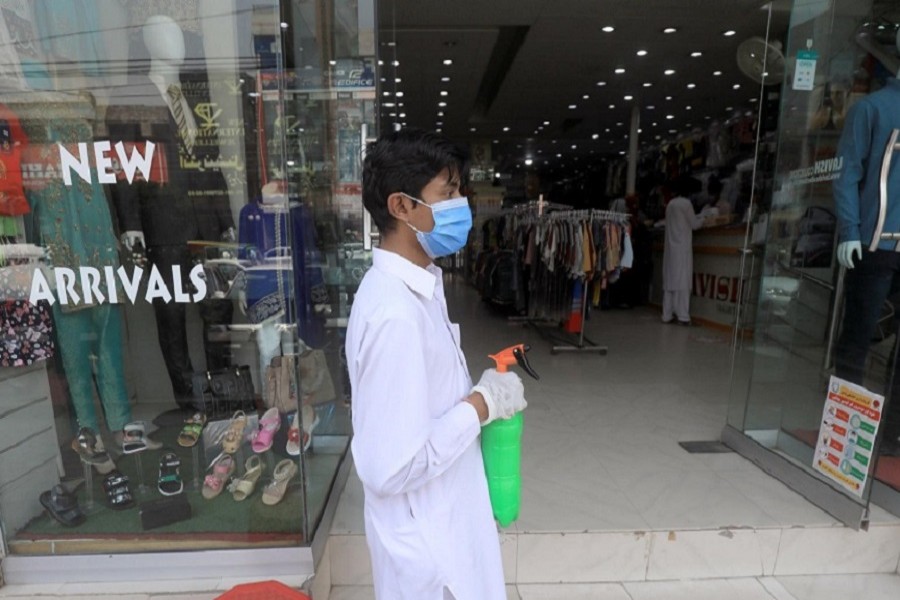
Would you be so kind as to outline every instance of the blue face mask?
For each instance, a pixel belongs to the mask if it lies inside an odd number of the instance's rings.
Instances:
[[[430,205],[421,200],[403,193],[406,197],[433,210],[434,228],[429,232],[423,232],[408,223],[409,227],[415,231],[418,240],[428,256],[433,259],[454,254],[463,248],[467,241],[469,232],[472,226],[472,215],[466,197],[460,197],[434,203]]]

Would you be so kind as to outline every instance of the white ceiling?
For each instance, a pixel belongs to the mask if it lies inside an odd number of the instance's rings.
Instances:
[[[752,107],[750,99],[759,96],[759,86],[738,70],[735,57],[738,45],[751,36],[766,36],[768,16],[761,0],[451,0],[379,0],[379,57],[384,63],[380,71],[382,100],[405,106],[383,107],[383,129],[395,121],[435,130],[440,120],[443,132],[458,141],[494,141],[494,157],[507,166],[532,155],[541,166],[545,158],[558,165],[575,155],[617,153],[624,150],[632,105],[641,106],[642,142],[726,117],[726,108]],[[509,51],[508,67],[487,73],[494,51],[507,48],[504,41],[515,30],[525,35],[520,46]],[[772,39],[780,39],[786,31],[789,2],[781,0],[773,12]],[[479,89],[494,86],[496,91],[479,96]],[[662,33],[665,27],[678,28],[674,34]],[[601,31],[606,25],[616,28],[611,34]],[[442,64],[443,59],[453,59],[451,67]],[[675,75],[664,75],[665,69],[674,69]],[[624,74],[613,73],[619,67],[626,69]],[[737,32],[726,38],[726,30]],[[546,120],[551,124],[538,130]]]

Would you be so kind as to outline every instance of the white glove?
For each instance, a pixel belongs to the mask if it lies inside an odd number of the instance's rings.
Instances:
[[[487,369],[483,374],[477,385],[473,387],[472,393],[481,393],[488,408],[488,419],[481,424],[486,425],[497,419],[508,419],[526,408],[527,403],[524,397],[524,387],[521,379],[517,374],[510,372],[501,373],[494,369]]]
[[[839,244],[837,250],[837,257],[840,264],[848,269],[853,269],[854,267],[853,259],[854,255],[858,258],[856,259],[861,261],[862,255],[861,241],[847,241]]]

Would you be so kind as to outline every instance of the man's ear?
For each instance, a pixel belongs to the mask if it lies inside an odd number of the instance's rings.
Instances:
[[[394,218],[401,221],[408,221],[408,214],[411,207],[411,202],[402,193],[396,192],[387,197],[387,207],[390,215]]]

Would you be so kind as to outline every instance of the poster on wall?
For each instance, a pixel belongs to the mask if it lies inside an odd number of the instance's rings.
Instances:
[[[813,468],[826,477],[857,497],[862,497],[870,470],[876,438],[884,404],[884,397],[869,391],[863,387],[832,376],[829,385],[813,461]]]

